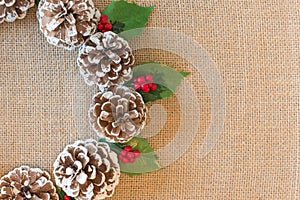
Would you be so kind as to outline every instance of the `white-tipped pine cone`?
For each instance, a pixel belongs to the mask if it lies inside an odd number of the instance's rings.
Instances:
[[[86,41],[79,51],[79,55],[77,61],[81,73],[85,80],[85,82],[89,85],[97,84],[100,88],[105,88],[112,85],[121,84],[131,79],[133,74],[132,70],[132,66],[134,63],[134,56],[132,55],[132,51],[128,44],[128,42],[123,39],[113,32],[109,31],[109,32],[102,33],[100,32],[93,35]]]
[[[59,200],[54,184],[50,181],[50,175],[46,172],[38,168],[31,168],[27,166],[22,166],[17,168],[10,172],[6,175],[1,178],[0,183],[0,199],[11,200],[25,200],[29,199],[36,200]]]
[[[0,24],[4,22],[4,21],[9,22],[13,22],[17,19],[23,19],[26,15],[27,10],[32,7],[34,6],[34,0],[0,0]]]
[[[99,21],[101,13],[96,9],[92,0],[41,0],[38,7],[37,16],[40,25],[40,29],[47,39],[49,43],[59,47],[63,47],[66,49],[71,50],[82,45],[87,38],[94,33],[97,29],[97,25]]]
[[[93,128],[100,137],[105,137],[107,141],[112,142],[117,142],[124,143],[128,141],[141,132],[145,125],[146,121],[147,112],[147,108],[140,94],[131,88],[123,86],[110,86],[106,92],[96,94],[93,98],[93,102],[89,111],[90,122]]]
[[[66,146],[63,152],[60,153],[54,164],[54,175],[56,180],[56,184],[65,191],[67,195],[82,200],[101,200],[112,196],[116,187],[119,183],[120,171],[120,167],[118,161],[117,154],[112,151],[107,143],[99,142],[91,139],[84,141],[78,141],[71,145]]]

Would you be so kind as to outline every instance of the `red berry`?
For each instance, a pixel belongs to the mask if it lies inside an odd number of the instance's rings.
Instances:
[[[118,157],[120,161],[124,162],[122,161],[125,159],[129,159],[127,157],[127,153],[129,153],[125,151],[123,152],[121,151]]]
[[[157,85],[154,83],[153,82],[150,86],[151,90],[155,91],[157,89]]]
[[[125,151],[130,152],[132,151],[132,147],[130,146],[125,146],[124,149]]]
[[[135,82],[134,87],[137,91],[138,90],[142,87],[138,84],[136,83]]]
[[[153,78],[151,74],[147,74],[146,77],[145,77],[148,82],[151,83],[153,82]]]
[[[136,159],[137,158],[140,156],[140,152],[138,150],[134,150],[133,153]]]
[[[107,22],[108,20],[108,16],[106,14],[102,14],[100,18],[100,21],[102,24]]]
[[[138,83],[138,79],[136,78],[134,78],[134,83]]]
[[[104,29],[100,32],[104,33],[108,31],[107,30]]]
[[[135,158],[135,156],[133,152],[128,152],[127,157],[129,159]]]
[[[134,158],[129,158],[129,162],[132,163],[136,162],[135,161],[135,158],[133,157]]]
[[[66,200],[70,200],[71,198],[69,196],[65,195],[63,199]]]
[[[108,22],[107,21],[104,17],[104,19],[100,19],[100,23],[103,25],[104,25]]]
[[[101,31],[104,27],[100,22],[98,25],[98,29]]]
[[[143,84],[145,83],[145,77],[143,76],[141,76],[137,78],[138,83]]]
[[[124,164],[127,164],[129,161],[129,159],[125,157],[121,160]]]
[[[107,31],[108,29],[108,31],[112,29],[112,23],[106,23],[108,24],[104,24],[106,25],[104,26]]]
[[[124,150],[122,150],[119,155],[123,157],[126,157],[128,152]]]
[[[143,92],[148,93],[150,90],[149,85],[147,84],[143,84],[141,87]]]

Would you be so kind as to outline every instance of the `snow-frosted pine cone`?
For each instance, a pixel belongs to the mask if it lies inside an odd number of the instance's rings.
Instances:
[[[112,151],[107,143],[99,142],[91,139],[84,141],[78,141],[71,145],[66,146],[63,152],[60,153],[54,164],[54,175],[58,186],[62,188],[67,195],[82,200],[101,200],[112,196],[116,187],[119,183],[120,171],[120,167],[118,161],[117,154]]]
[[[49,43],[59,47],[63,47],[66,49],[71,50],[82,45],[87,38],[94,33],[97,29],[97,25],[99,21],[101,13],[96,9],[92,0],[41,0],[38,7],[37,16],[40,25],[40,29],[47,39]]]
[[[101,88],[105,88],[112,85],[121,84],[131,79],[133,74],[132,70],[132,66],[134,63],[134,57],[131,49],[127,41],[120,37],[116,34],[110,31],[103,33],[99,32],[91,36],[84,44],[79,51],[79,55],[77,61],[81,73],[84,78],[86,83],[89,85],[97,84],[101,91]]]
[[[118,142],[123,143],[128,141],[140,133],[144,126],[146,122],[147,112],[147,108],[140,94],[131,88],[123,86],[110,86],[106,92],[96,94],[93,98],[93,102],[89,111],[90,122],[93,128],[100,137],[105,137],[107,141],[114,142]]]
[[[0,199],[11,200],[25,200],[29,199],[36,200],[59,200],[56,190],[53,184],[50,179],[50,175],[46,172],[38,168],[31,168],[27,166],[22,166],[15,169],[4,176],[0,180]]]

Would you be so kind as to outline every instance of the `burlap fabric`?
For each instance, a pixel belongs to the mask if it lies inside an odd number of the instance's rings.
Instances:
[[[192,82],[199,100],[201,115],[199,132],[194,140],[191,148],[176,162],[160,171],[133,178],[122,175],[120,184],[113,199],[165,199],[169,200],[178,199],[300,199],[299,154],[299,130],[297,118],[299,113],[299,76],[300,2],[296,0],[268,1],[262,0],[238,0],[234,1],[216,0],[197,1],[185,0],[162,1],[156,0],[138,1],[136,2],[145,5],[156,4],[148,26],[167,27],[192,37],[209,53],[221,74],[226,91],[226,122],[218,142],[213,151],[203,159],[198,158],[199,150],[210,122],[211,109],[210,100],[205,82],[197,74],[195,69],[185,60],[165,51],[154,50],[140,50],[135,52],[137,62],[152,60],[162,61],[179,69],[190,71],[194,74],[187,79]],[[0,92],[0,175],[3,175],[16,166],[23,164],[39,167],[52,171],[52,165],[57,155],[66,145],[78,139],[97,137],[89,127],[87,120],[87,113],[93,90],[86,86],[76,66],[77,51],[71,52],[49,45],[39,31],[35,13],[37,8],[32,8],[25,19],[11,24],[0,24]],[[157,150],[172,140],[180,124],[180,120],[178,103],[175,98],[159,102],[167,111],[167,122],[162,130],[149,140]],[[100,10],[110,1],[95,1]],[[176,151],[180,144],[172,148]]]

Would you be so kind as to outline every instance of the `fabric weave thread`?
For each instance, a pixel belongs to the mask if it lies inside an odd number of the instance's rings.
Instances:
[[[205,83],[192,67],[183,59],[164,51],[146,49],[134,52],[136,63],[152,60],[160,61],[178,69],[193,72],[188,78],[197,92],[201,113],[200,130],[189,151],[172,165],[160,171],[131,178],[125,175],[121,176],[120,184],[113,199],[165,199],[170,200],[179,199],[299,199],[300,180],[299,175],[299,84],[300,74],[299,70],[300,34],[300,2],[296,0],[268,1],[264,0],[237,0],[233,1],[217,0],[194,1],[188,0],[137,0],[138,5],[156,5],[148,23],[148,27],[167,27],[185,34],[195,39],[211,56],[221,73],[226,90],[227,109],[225,126],[217,145],[213,151],[202,160],[198,159],[199,148],[205,135],[210,119],[210,101]],[[52,165],[58,153],[68,144],[78,139],[97,138],[87,122],[87,114],[94,88],[85,85],[76,65],[77,51],[69,51],[49,45],[38,29],[36,17],[36,7],[28,11],[27,18],[11,23],[0,24],[0,153],[0,177],[19,165],[24,164],[52,171]],[[156,148],[164,147],[171,140],[180,125],[180,120],[178,104],[176,97],[158,102],[167,109],[167,121],[162,131],[149,141]],[[110,1],[109,0],[94,2],[101,11]]]

